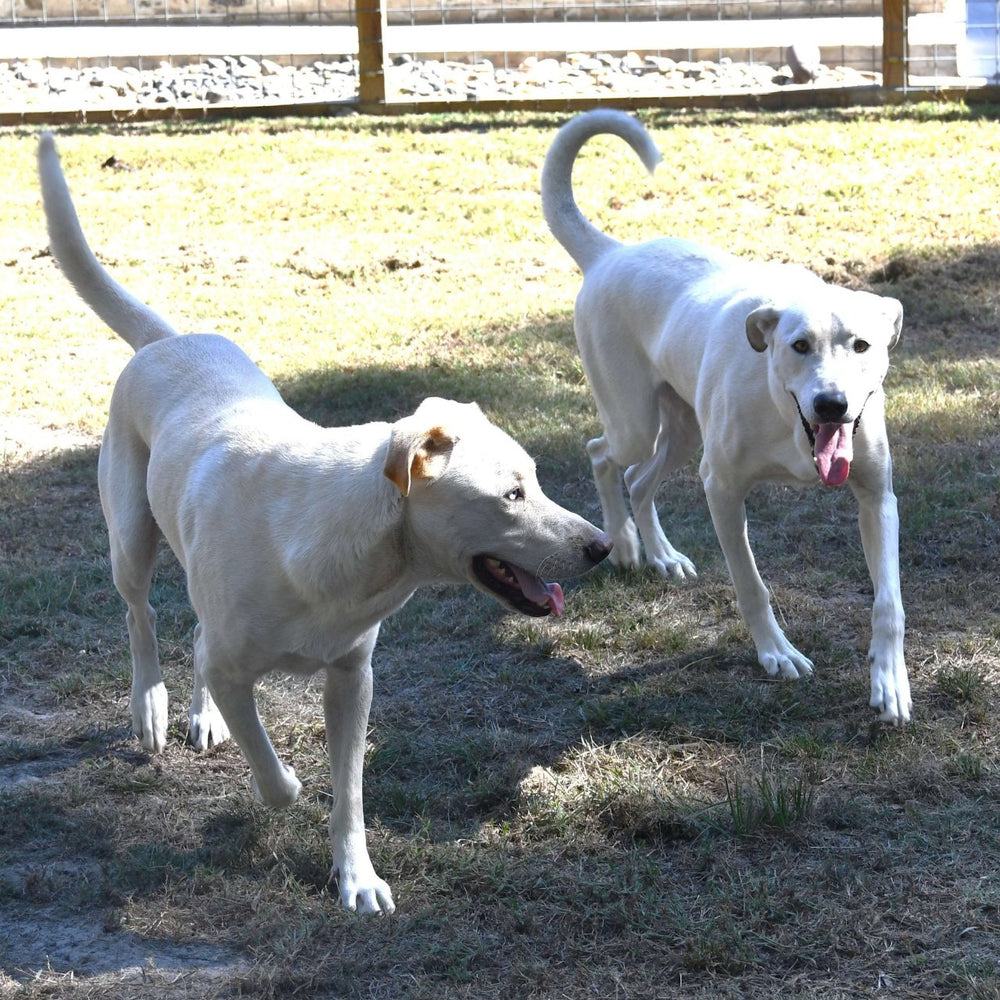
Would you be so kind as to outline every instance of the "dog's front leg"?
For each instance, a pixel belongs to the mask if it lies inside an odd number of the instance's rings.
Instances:
[[[390,886],[376,874],[367,850],[363,803],[363,768],[372,691],[371,656],[377,634],[377,627],[350,653],[328,667],[324,695],[324,708],[333,792],[330,826],[333,865],[332,872],[338,879],[341,903],[347,908],[362,913],[394,912],[395,907]]]
[[[757,570],[748,539],[745,504],[745,490],[734,488],[709,471],[707,461],[702,461],[702,476],[713,523],[729,569],[736,593],[738,607],[751,633],[760,663],[769,675],[793,679],[813,673],[813,664],[788,641],[774,617],[768,592]]]
[[[896,724],[909,720],[912,707],[910,686],[904,658],[903,641],[905,623],[899,576],[898,541],[899,528],[897,502],[891,484],[891,468],[887,459],[885,476],[876,488],[868,488],[863,475],[857,473],[850,481],[859,505],[859,526],[866,560],[874,587],[874,599],[872,615],[872,638],[869,654],[871,685],[870,705],[879,713],[880,720]]]
[[[206,662],[206,654],[203,641],[202,628],[199,622],[195,629],[194,640],[194,671],[192,697],[189,713],[189,741],[196,749],[203,750],[226,741],[230,735],[227,725],[210,692],[203,671],[203,666]]]

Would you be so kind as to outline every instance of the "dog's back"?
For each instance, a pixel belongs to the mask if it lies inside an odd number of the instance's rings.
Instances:
[[[176,335],[177,331],[154,311],[134,297],[110,277],[90,249],[82,231],[62,170],[52,134],[47,132],[41,136],[38,149],[38,168],[51,249],[54,257],[80,297],[107,325],[136,351],[152,342]]]

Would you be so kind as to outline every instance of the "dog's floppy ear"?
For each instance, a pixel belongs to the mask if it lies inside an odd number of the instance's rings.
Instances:
[[[457,435],[440,426],[430,427],[415,414],[396,423],[393,427],[383,470],[384,474],[399,490],[402,497],[408,497],[413,479],[434,479],[443,473],[450,459],[453,448],[458,439]]]
[[[758,352],[766,351],[770,338],[779,322],[781,312],[772,305],[768,304],[758,307],[747,316],[746,323],[746,334],[751,347]]]
[[[890,350],[896,346],[901,338],[903,315],[903,308],[901,303],[894,298],[886,297],[883,299],[885,306],[887,315],[894,325],[894,332],[889,342],[888,347]]]

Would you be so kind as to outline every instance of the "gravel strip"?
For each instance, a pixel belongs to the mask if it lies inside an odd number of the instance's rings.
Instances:
[[[358,97],[358,60],[347,58],[293,67],[265,59],[229,56],[186,65],[161,64],[155,68],[105,66],[78,69],[50,66],[34,60],[0,63],[0,113],[118,110],[125,116],[139,109],[195,108],[221,104],[264,105],[352,102]],[[563,60],[529,57],[513,68],[484,59],[468,62],[396,58],[387,75],[387,90],[392,100],[475,101],[576,98],[651,97],[682,94],[767,92],[796,86],[790,67],[735,62],[730,60],[687,62],[631,52],[624,56],[605,54],[570,54]],[[804,86],[848,87],[878,84],[881,74],[814,65]]]

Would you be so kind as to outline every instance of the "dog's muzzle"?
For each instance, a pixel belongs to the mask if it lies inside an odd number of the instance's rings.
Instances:
[[[840,486],[848,479],[853,453],[853,438],[856,434],[867,402],[871,395],[867,396],[849,434],[847,428],[852,423],[842,420],[848,409],[847,400],[843,393],[820,393],[813,399],[813,409],[820,422],[813,424],[806,419],[796,394],[790,391],[811,448],[814,463],[822,482],[829,486]]]

